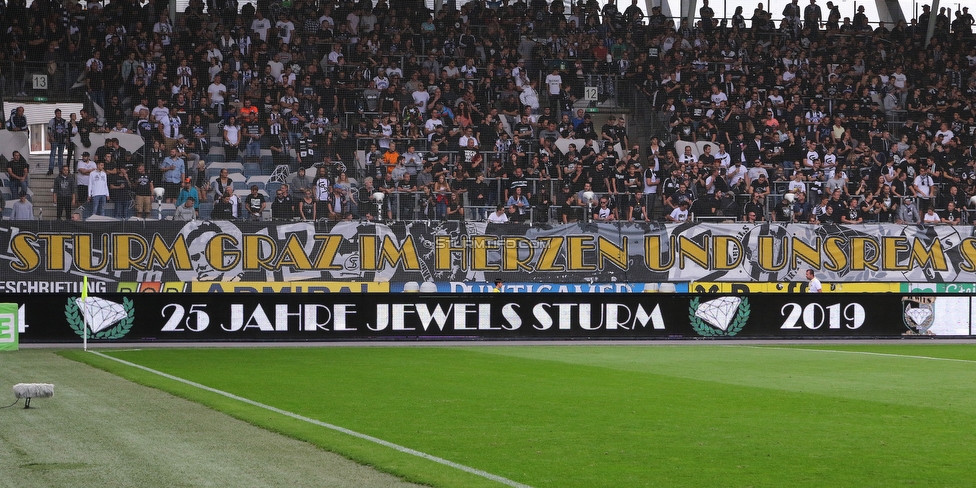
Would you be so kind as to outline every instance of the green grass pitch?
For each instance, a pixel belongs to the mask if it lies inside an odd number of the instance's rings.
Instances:
[[[107,350],[109,355],[301,415],[334,424],[535,487],[660,486],[664,487],[813,486],[973,486],[976,476],[976,345],[838,345],[818,346],[664,345],[558,346],[368,347]],[[411,481],[436,486],[499,486],[492,481],[249,405],[79,351],[62,354],[219,410],[248,422],[314,444]]]

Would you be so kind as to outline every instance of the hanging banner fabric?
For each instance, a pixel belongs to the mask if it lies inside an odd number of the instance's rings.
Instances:
[[[382,224],[354,222],[324,223],[299,222],[277,223],[216,221],[76,222],[36,221],[32,222],[3,222],[0,226],[0,292],[70,293],[77,290],[79,274],[91,277],[95,293],[105,283],[270,282],[372,282],[376,283],[439,282],[485,283],[497,278],[514,283],[582,284],[728,282],[799,282],[805,269],[815,269],[822,282],[901,283],[929,283],[976,282],[976,237],[972,226],[912,226],[889,224],[852,225],[764,224],[656,224],[636,223],[532,225],[447,222]]]

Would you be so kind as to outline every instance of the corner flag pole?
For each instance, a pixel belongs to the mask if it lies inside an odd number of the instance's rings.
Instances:
[[[86,309],[86,303],[88,295],[88,280],[87,276],[83,276],[83,288],[81,292],[81,300],[82,304],[81,309],[83,320],[83,345],[84,351],[87,351],[87,347],[88,325]]]

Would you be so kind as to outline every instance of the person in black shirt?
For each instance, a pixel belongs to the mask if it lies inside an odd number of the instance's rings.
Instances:
[[[229,194],[223,194],[214,205],[211,214],[211,220],[229,220],[233,219],[233,212]]]
[[[65,220],[70,220],[72,210],[76,203],[76,191],[75,178],[70,174],[68,165],[63,165],[60,170],[60,174],[55,178],[53,187],[54,199],[57,209],[56,219],[61,220],[63,215]]]
[[[267,201],[264,195],[260,194],[256,185],[252,185],[250,189],[251,193],[245,197],[245,203],[249,216],[249,220],[258,221],[262,220],[262,216],[263,212],[267,206]]]
[[[136,167],[136,171],[132,179],[132,190],[135,200],[135,216],[141,218],[148,218],[151,212],[154,186],[151,176],[148,173],[144,164],[140,164]]]
[[[295,215],[294,208],[294,201],[283,189],[279,188],[276,192],[276,196],[271,205],[272,217],[275,220],[289,220],[293,219]]]

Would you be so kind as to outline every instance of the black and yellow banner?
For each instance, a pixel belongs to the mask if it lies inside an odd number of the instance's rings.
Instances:
[[[833,291],[889,291],[882,283],[929,283],[976,282],[976,238],[971,227],[878,224],[852,226],[792,224],[645,224],[493,225],[461,222],[380,224],[353,222],[332,223],[142,222],[71,223],[40,221],[0,225],[0,292],[74,292],[82,275],[89,275],[95,282],[120,284],[114,289],[150,291],[216,291],[298,291],[293,287],[235,285],[214,287],[171,283],[324,283],[485,282],[497,277],[513,282],[580,283],[627,283],[700,282],[725,293],[736,291],[717,283],[755,283],[747,291],[792,291],[788,282],[801,282],[804,269],[815,269],[823,282],[873,284],[867,288],[844,288]],[[360,288],[310,284],[322,292],[385,291],[372,285]]]

